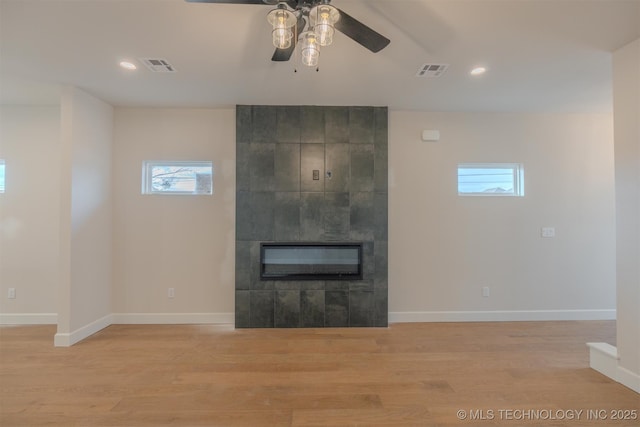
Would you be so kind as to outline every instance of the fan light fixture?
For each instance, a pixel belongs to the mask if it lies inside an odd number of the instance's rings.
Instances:
[[[390,40],[340,9],[331,5],[332,0],[184,0],[190,3],[237,4],[271,5],[266,18],[272,29],[272,43],[276,48],[270,60],[276,62],[285,62],[300,55],[304,64],[308,66],[317,68],[320,50],[320,46],[329,46],[338,32],[351,39],[371,52],[376,53],[382,50],[389,44]],[[297,50],[300,44],[301,53]]]
[[[317,34],[313,31],[307,31],[301,34],[301,49],[302,63],[307,66],[313,67],[318,65],[319,55],[320,53],[319,48],[320,46]]]
[[[329,4],[321,4],[314,7],[310,10],[309,15],[311,26],[317,34],[319,43],[322,46],[329,46],[332,42],[335,30],[333,25],[339,20],[340,16],[339,12],[336,8]]]
[[[296,18],[294,14],[288,10],[285,3],[279,3],[276,9],[270,11],[267,16],[268,21],[273,27],[272,35],[273,39],[273,45],[277,48],[282,49],[286,49],[290,47],[292,42],[291,42],[293,35],[292,28],[296,22]]]
[[[268,12],[267,19],[273,28],[272,35],[273,44],[277,49],[288,50],[299,42],[301,56],[303,64],[310,67],[317,67],[319,62],[320,46],[327,46],[332,43],[335,30],[334,24],[340,19],[340,13],[338,9],[330,5],[328,0],[317,0],[313,2],[317,4],[310,9],[304,9],[302,14],[308,18],[309,28],[301,33],[306,23],[300,16],[303,28],[294,28],[299,23],[295,13],[289,10],[287,1],[279,0],[276,8]]]

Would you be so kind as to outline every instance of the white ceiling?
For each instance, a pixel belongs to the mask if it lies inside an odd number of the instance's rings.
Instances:
[[[283,64],[270,61],[273,51],[266,15],[271,6],[187,3],[183,0],[0,0],[0,103],[5,104],[58,103],[60,85],[75,85],[116,106],[193,107],[231,106],[236,104],[357,105],[387,105],[394,110],[469,111],[611,112],[611,52],[640,37],[640,0],[443,0],[335,0],[331,3],[392,40],[389,46],[375,55],[340,33],[335,37],[334,44],[321,50],[319,73],[304,67],[295,58]],[[141,64],[136,72],[121,70],[117,64],[123,59],[134,60],[142,57],[167,59],[177,70],[175,74],[152,73]],[[419,78],[414,75],[423,63],[451,64],[446,73],[438,78]],[[489,68],[485,76],[473,77],[468,74],[472,67],[480,64]]]

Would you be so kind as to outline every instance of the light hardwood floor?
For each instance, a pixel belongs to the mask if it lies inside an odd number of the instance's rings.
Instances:
[[[0,425],[4,427],[49,425],[56,426],[362,426],[635,426],[640,425],[640,395],[588,368],[587,341],[615,342],[615,321],[588,321],[578,322],[438,323],[395,324],[382,329],[323,329],[235,330],[230,326],[202,325],[113,325],[70,348],[53,348],[54,326],[0,327]],[[611,420],[613,414],[632,417],[636,410],[636,420]]]

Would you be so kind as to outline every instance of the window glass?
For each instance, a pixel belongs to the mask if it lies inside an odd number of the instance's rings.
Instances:
[[[467,163],[458,165],[458,195],[508,196],[524,196],[523,168],[521,164],[493,163]]]
[[[0,160],[0,193],[4,193],[5,191],[5,160],[1,159]]]
[[[142,190],[143,194],[183,194],[210,195],[213,191],[213,168],[211,162],[195,161],[145,161],[143,164],[143,183]]]

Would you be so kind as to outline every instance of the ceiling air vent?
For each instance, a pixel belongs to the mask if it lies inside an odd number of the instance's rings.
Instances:
[[[416,74],[417,77],[439,77],[446,71],[450,64],[423,64],[418,70]]]
[[[153,58],[138,58],[150,71],[154,72],[171,73],[176,72],[175,68],[169,63],[165,59]]]

